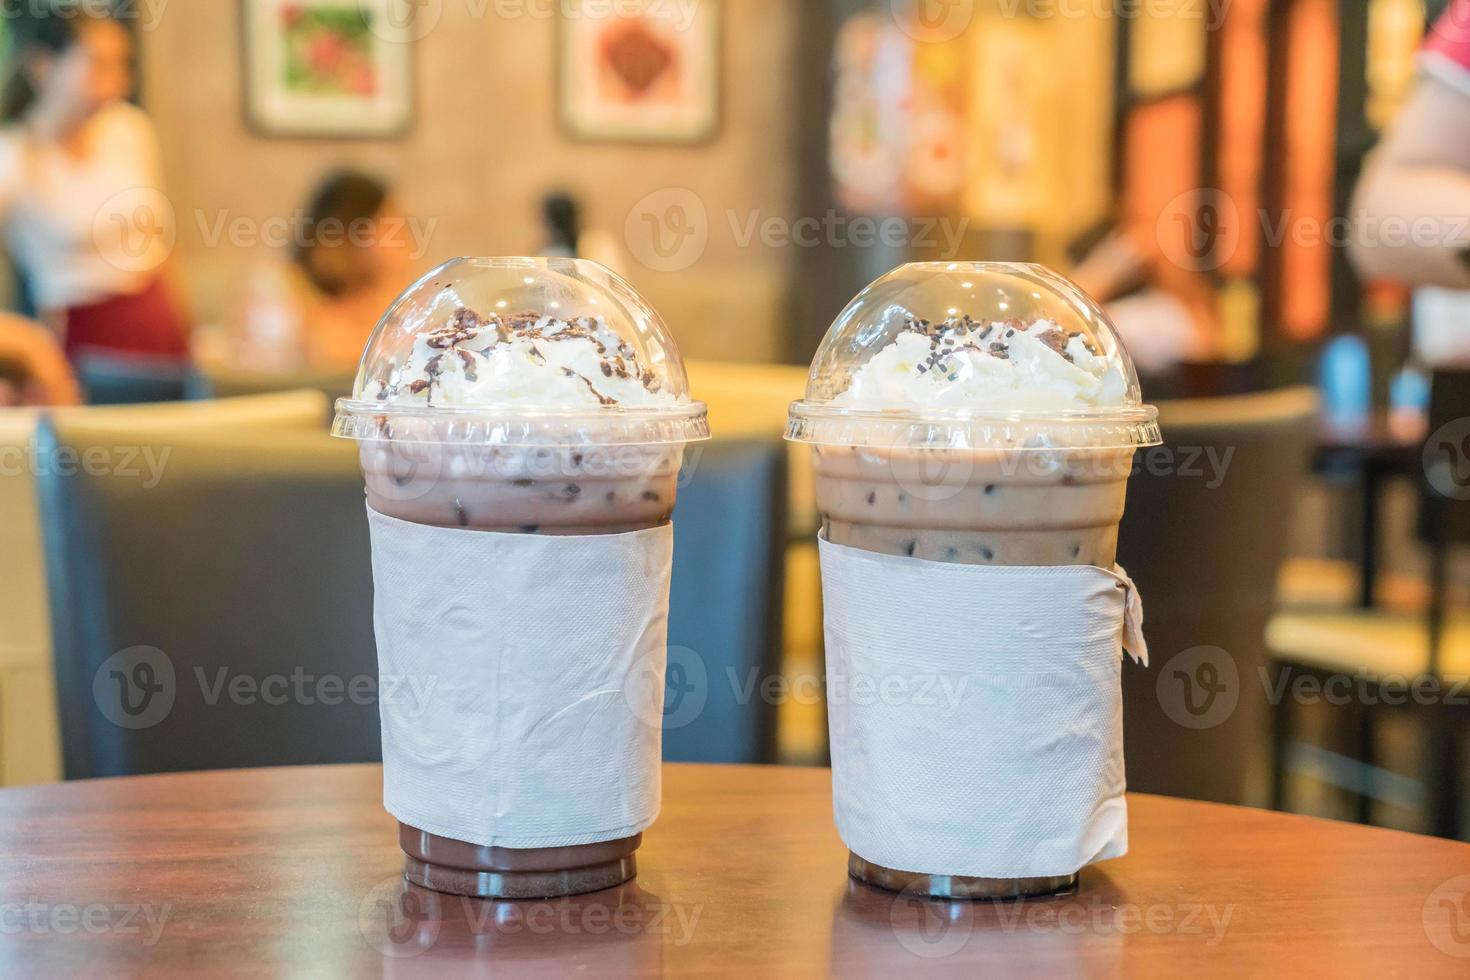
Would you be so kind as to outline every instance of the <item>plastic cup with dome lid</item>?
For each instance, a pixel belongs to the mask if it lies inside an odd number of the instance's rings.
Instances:
[[[545,898],[607,889],[633,878],[641,833],[656,815],[674,506],[684,448],[709,436],[705,406],[691,398],[682,360],[665,323],[629,283],[594,262],[560,258],[460,258],[442,265],[409,287],[386,311],[368,341],[351,396],[338,401],[333,434],[359,442],[372,540],[378,658],[384,675],[433,676],[436,687],[423,705],[383,701],[384,807],[397,818],[408,880],[442,892],[493,898]]]
[[[810,444],[821,530],[829,663],[840,673],[861,674],[863,658],[899,663],[984,663],[991,648],[1055,650],[1016,668],[1040,678],[1075,652],[1047,645],[1047,622],[1027,618],[1009,644],[1010,616],[1031,614],[985,604],[988,594],[1029,595],[1017,582],[1036,582],[1031,597],[1065,607],[1085,600],[1065,582],[1083,583],[1111,602],[1124,576],[1116,568],[1118,533],[1135,449],[1160,442],[1156,410],[1144,403],[1131,358],[1102,309],[1067,279],[1035,264],[957,262],[910,264],[894,270],[865,289],[838,316],[815,355],[805,398],[791,406],[788,439]],[[962,818],[948,826],[938,813],[967,811],[941,798],[986,769],[986,747],[1025,737],[1050,738],[1045,705],[1024,720],[1027,731],[986,729],[989,708],[937,719],[915,704],[870,709],[831,689],[837,822],[850,846],[849,872],[861,880],[898,891],[952,898],[998,898],[1042,894],[1072,887],[1080,864],[999,878],[963,871],[965,845],[921,868],[930,855],[881,860],[890,843],[931,830],[933,840],[967,840],[971,829]],[[932,814],[873,837],[861,828],[886,812],[895,822],[894,793],[921,814],[929,797],[913,780],[915,773],[952,774],[936,789]],[[1057,799],[1058,841],[1084,827],[1090,808]],[[1078,695],[1100,717],[1111,717],[1115,677]],[[997,819],[1024,839],[1037,814],[1001,808]],[[953,626],[939,649],[905,637],[932,634],[934,622]],[[1109,731],[1089,731],[1106,757],[1122,753]],[[981,691],[1002,681],[986,675],[972,679]],[[1067,773],[1036,773],[1038,779],[1068,779]],[[902,752],[891,741],[898,731],[908,740]],[[1112,799],[1113,786],[1099,786],[1099,799]],[[1029,794],[1037,788],[1014,784],[1006,790]],[[1067,784],[1087,790],[1087,778]]]

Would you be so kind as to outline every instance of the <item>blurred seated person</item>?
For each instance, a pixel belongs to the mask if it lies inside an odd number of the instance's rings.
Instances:
[[[50,331],[41,325],[17,316],[0,314],[0,408],[74,405],[80,402],[79,387],[63,353]]]
[[[95,5],[33,0],[7,13],[14,65],[0,100],[0,227],[42,320],[62,335],[68,357],[89,351],[182,359],[187,353],[185,319],[181,307],[166,285],[164,271],[172,243],[172,212],[161,192],[160,149],[153,123],[142,110],[126,101],[133,87],[131,35],[118,21],[94,12]]]
[[[1103,307],[1118,330],[1140,373],[1148,375],[1166,375],[1183,362],[1202,360],[1209,356],[1212,318],[1208,296],[1195,286],[1194,279],[1183,269],[1157,269],[1154,263],[1166,261],[1161,258],[1151,261],[1146,250],[1138,246],[1132,234],[1110,221],[1083,236],[1072,252],[1081,255],[1070,276]]]
[[[371,331],[388,307],[416,276],[413,238],[386,185],[375,177],[350,169],[330,173],[314,190],[306,206],[303,233],[286,264],[278,262],[260,267],[252,274],[229,360],[238,366],[260,369],[352,370],[357,366]],[[218,355],[201,355],[209,361]]]
[[[613,236],[599,229],[584,227],[582,204],[568,192],[556,192],[546,196],[542,201],[541,214],[544,240],[538,254],[548,257],[563,257],[589,259],[615,272],[623,274],[625,267],[624,257]]]
[[[1470,0],[1454,0],[1433,28],[1420,58],[1418,82],[1391,129],[1372,154],[1357,187],[1353,210],[1356,225],[1350,252],[1360,274],[1368,280],[1388,280],[1412,286],[1470,290]],[[1423,361],[1435,366],[1470,366],[1470,323],[1449,307],[1465,307],[1441,292],[1422,297],[1424,310],[1416,310],[1416,345]]]

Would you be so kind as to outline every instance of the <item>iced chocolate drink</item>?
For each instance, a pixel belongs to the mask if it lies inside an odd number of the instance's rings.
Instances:
[[[811,443],[823,538],[831,544],[933,562],[996,566],[1090,565],[1113,569],[1133,450],[1156,439],[1154,412],[1139,403],[1136,379],[1102,314],[1069,284],[1039,267],[969,263],[909,265],[874,283],[838,320],[817,356],[807,399],[793,406],[790,438]],[[881,867],[853,852],[849,870],[853,877],[888,888],[946,897],[1007,897],[1055,892],[1073,885],[1076,875],[1015,879],[980,878]]]
[[[684,445],[707,436],[703,406],[689,400],[681,364],[662,323],[626,283],[592,263],[570,260],[457,260],[416,284],[386,317],[364,360],[355,401],[339,406],[338,433],[359,438],[369,508],[381,515],[426,526],[517,535],[614,536],[664,526],[671,518]],[[641,834],[555,847],[517,848],[470,843],[399,822],[408,879],[439,891],[484,897],[531,898],[585,893],[620,884],[633,876]],[[567,596],[569,617],[575,615],[576,596]]]

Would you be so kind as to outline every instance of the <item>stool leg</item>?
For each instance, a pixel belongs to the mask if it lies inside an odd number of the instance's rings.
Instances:
[[[1291,724],[1290,696],[1283,695],[1271,708],[1272,723],[1271,728],[1271,780],[1270,803],[1273,810],[1282,811],[1286,806],[1286,747],[1290,736]],[[1275,690],[1284,690],[1285,685],[1279,683],[1290,671],[1290,667],[1278,663],[1276,667],[1277,677]]]
[[[1454,839],[1460,835],[1460,814],[1462,781],[1460,767],[1461,756],[1458,727],[1455,723],[1455,705],[1437,703],[1430,706],[1430,722],[1428,729],[1427,801],[1429,805],[1430,833],[1436,836]]]
[[[1358,736],[1357,757],[1363,765],[1364,778],[1369,784],[1361,787],[1358,796],[1356,820],[1362,824],[1371,824],[1375,799],[1372,781],[1376,763],[1376,720],[1371,705],[1362,704],[1358,706],[1357,732]]]

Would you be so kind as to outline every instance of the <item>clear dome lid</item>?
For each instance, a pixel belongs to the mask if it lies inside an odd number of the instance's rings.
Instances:
[[[805,399],[792,405],[787,438],[816,444],[1015,449],[1087,448],[1120,449],[1159,444],[1157,410],[1144,404],[1132,360],[1102,309],[1074,283],[1037,264],[967,263],[914,263],[895,269],[866,288],[835,320],[814,359]]]
[[[447,262],[412,285],[387,310],[366,345],[351,397],[338,400],[333,433],[344,438],[453,443],[528,445],[665,444],[708,439],[707,408],[690,398],[685,370],[676,345],[661,318],[628,282],[595,262],[568,258],[459,258]]]

